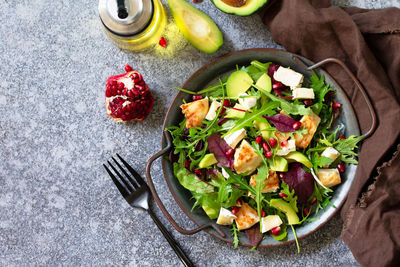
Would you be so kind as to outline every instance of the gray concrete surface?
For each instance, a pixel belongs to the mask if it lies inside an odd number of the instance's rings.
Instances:
[[[199,52],[184,40],[170,18],[166,36],[170,44],[166,49],[159,47],[149,53],[136,53],[120,50],[106,38],[97,15],[97,1],[2,0],[0,4],[0,226],[0,266],[47,265],[90,265],[179,266],[180,262],[150,218],[143,211],[131,209],[123,200],[101,165],[117,152],[127,158],[142,175],[147,159],[160,148],[161,123],[168,106],[175,94],[173,86],[180,85],[197,69],[214,58],[234,50],[258,47],[279,48],[257,16],[241,17],[224,14],[205,1],[195,5],[210,15],[225,34],[225,43],[219,51],[211,55]],[[338,214],[321,229],[301,241],[301,253],[297,254],[295,245],[251,251],[247,248],[236,249],[204,233],[188,236],[181,235],[173,229],[154,206],[158,215],[197,266],[348,266],[357,264],[349,249],[340,239],[342,222]],[[121,73],[126,63],[141,71],[153,93],[156,103],[150,115],[145,121],[127,124],[117,124],[105,115],[104,100],[104,87],[107,77]],[[160,173],[161,166],[158,161],[153,168],[156,186],[166,206],[181,225],[193,226],[174,202]],[[378,8],[386,6],[400,6],[399,1],[383,1],[335,0],[336,5],[355,5],[368,8]]]

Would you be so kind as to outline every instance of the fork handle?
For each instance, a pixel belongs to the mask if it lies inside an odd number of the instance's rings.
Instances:
[[[174,239],[164,226],[159,220],[156,216],[153,211],[149,210],[147,210],[147,211],[162,233],[179,258],[183,264],[183,265],[187,267],[191,266],[195,266],[194,265],[179,245]]]

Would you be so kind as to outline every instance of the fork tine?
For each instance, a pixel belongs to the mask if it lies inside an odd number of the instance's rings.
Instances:
[[[128,196],[130,194],[127,191],[117,179],[107,166],[104,163],[103,165],[104,167],[108,173],[114,183],[120,192],[123,196],[124,197]]]
[[[137,183],[133,181],[133,180],[130,176],[120,164],[116,161],[114,157],[111,158],[114,160],[114,161],[124,174],[132,185],[137,189],[138,187]]]
[[[141,185],[147,185],[143,179],[129,164],[117,153],[116,155],[118,156],[118,157],[130,172],[136,179],[137,182]]]
[[[129,185],[129,184],[125,179],[117,170],[109,161],[107,161],[110,166],[114,171],[120,179],[125,185],[126,187],[129,191],[133,191],[133,189],[131,185]]]

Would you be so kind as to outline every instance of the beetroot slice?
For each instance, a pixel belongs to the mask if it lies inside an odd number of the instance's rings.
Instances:
[[[265,118],[272,123],[273,123],[276,128],[281,132],[294,132],[295,130],[293,127],[294,123],[296,123],[296,120],[286,115],[282,114],[277,114],[273,116],[262,116]]]
[[[219,164],[230,168],[233,166],[233,157],[227,157],[226,153],[231,148],[221,136],[221,135],[215,133],[211,135],[210,135],[207,140],[208,144],[208,148],[211,153],[213,153]]]
[[[294,190],[296,195],[298,196],[297,203],[301,204],[305,203],[312,194],[314,190],[314,181],[313,177],[311,173],[303,169],[301,164],[296,162],[289,164],[288,172],[284,173],[282,180],[288,184],[290,190]]]

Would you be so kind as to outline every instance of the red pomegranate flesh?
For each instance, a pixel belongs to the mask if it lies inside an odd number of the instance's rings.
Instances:
[[[107,115],[113,118],[117,122],[127,122],[137,120],[144,120],[151,110],[154,104],[154,100],[151,93],[142,76],[138,71],[133,70],[127,72],[124,74],[112,76],[107,79],[105,97]]]

